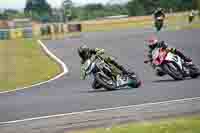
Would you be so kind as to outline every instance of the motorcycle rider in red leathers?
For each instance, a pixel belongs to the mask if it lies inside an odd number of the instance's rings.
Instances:
[[[150,62],[153,68],[155,69],[156,73],[157,76],[161,76],[165,75],[165,74],[160,67],[155,66],[152,62],[153,61],[152,56],[152,51],[156,48],[161,48],[166,49],[166,50],[171,52],[177,55],[182,58],[185,62],[191,62],[192,60],[192,59],[186,56],[180,51],[175,48],[172,48],[168,47],[168,45],[163,41],[157,41],[159,40],[155,37],[151,37],[151,38],[147,40],[149,50],[148,48],[148,53],[147,58],[149,59],[143,62],[146,63]]]

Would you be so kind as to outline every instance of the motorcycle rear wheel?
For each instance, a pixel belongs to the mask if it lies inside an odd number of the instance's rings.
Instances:
[[[197,66],[194,65],[190,66],[189,70],[190,68],[190,77],[193,78],[197,78],[200,74],[200,70]]]

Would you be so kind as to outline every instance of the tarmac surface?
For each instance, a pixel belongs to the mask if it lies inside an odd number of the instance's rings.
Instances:
[[[180,81],[175,81],[170,77],[167,76],[163,77],[156,77],[150,66],[143,63],[145,59],[145,39],[154,34],[153,30],[147,29],[143,30],[137,29],[130,29],[128,30],[116,30],[109,32],[103,32],[81,33],[81,37],[67,38],[63,40],[43,41],[49,49],[52,52],[68,66],[69,73],[59,79],[43,85],[15,92],[0,94],[0,122],[11,121],[43,116],[59,114],[106,108],[111,108],[129,105],[135,105],[181,99],[186,98],[200,97],[200,80],[196,79]],[[81,81],[80,78],[80,60],[77,53],[77,49],[81,44],[86,44],[90,47],[95,48],[104,48],[109,54],[114,56],[122,64],[138,73],[139,77],[142,79],[143,83],[142,87],[134,89],[123,89],[115,91],[109,91],[100,90],[96,91],[91,88],[91,80]],[[164,31],[159,34],[159,38],[165,40],[169,45],[184,49],[185,54],[193,58],[193,62],[198,65],[200,65],[200,35],[200,30],[184,30],[180,31]]]

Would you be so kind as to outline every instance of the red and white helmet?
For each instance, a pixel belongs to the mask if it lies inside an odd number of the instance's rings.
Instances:
[[[151,37],[147,40],[148,47],[149,46],[151,48],[153,48],[157,45],[158,41],[157,37],[153,36]]]

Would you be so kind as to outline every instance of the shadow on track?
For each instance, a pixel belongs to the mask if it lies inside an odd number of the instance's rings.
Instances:
[[[163,83],[176,82],[185,82],[183,81],[194,80],[191,78],[186,78],[183,80],[178,80],[170,79],[166,79],[151,81],[154,83]],[[197,78],[196,77],[196,79],[197,79]]]
[[[164,80],[156,80],[151,82],[156,83],[163,83],[176,82],[180,82],[185,80],[178,80],[170,79],[166,79]]]
[[[79,92],[83,93],[102,93],[105,92],[103,93],[109,92],[113,92],[127,90],[134,90],[138,88],[120,88],[122,89],[111,90],[101,89],[94,90],[82,91]]]

